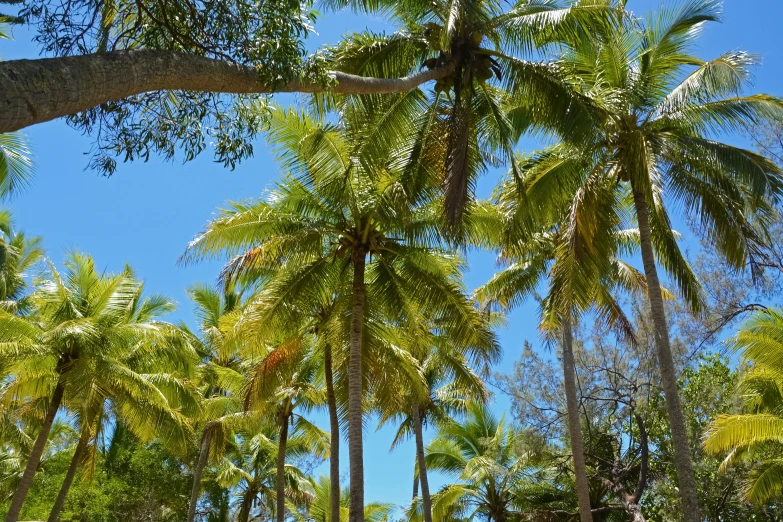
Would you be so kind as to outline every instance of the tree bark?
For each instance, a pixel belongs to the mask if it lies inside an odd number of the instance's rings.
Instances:
[[[364,485],[363,462],[363,384],[362,357],[365,292],[364,281],[365,277],[366,253],[363,249],[359,248],[352,252],[353,272],[351,330],[349,361],[349,375],[348,406],[350,490],[349,517],[349,522],[364,522]]]
[[[645,425],[643,420],[639,414],[634,411],[634,415],[639,429],[640,463],[639,477],[633,494],[629,494],[624,487],[625,475],[629,469],[619,470],[619,454],[612,471],[612,481],[603,477],[603,482],[610,491],[617,496],[626,512],[630,517],[632,522],[646,522],[639,502],[646,488],[649,462],[649,444]]]
[[[654,327],[654,335],[657,355],[671,431],[675,462],[685,522],[697,522],[701,521],[689,442],[678,390],[677,373],[674,363],[661,288],[656,266],[652,243],[647,202],[642,192],[634,189],[633,194],[639,229],[642,257],[648,290],[648,295]]]
[[[243,497],[239,512],[237,516],[237,522],[248,522],[253,503],[256,493],[255,489],[248,489]]]
[[[87,448],[90,437],[90,427],[86,428],[81,435],[65,477],[62,484],[49,515],[47,522],[57,522],[61,511],[64,506],[66,498],[80,464],[83,455]]]
[[[327,397],[327,403],[329,415],[330,427],[330,522],[340,522],[340,473],[339,462],[340,440],[340,430],[336,399],[334,391],[332,349],[328,344],[325,349],[324,360]]]
[[[10,132],[38,123],[79,112],[109,102],[152,91],[177,90],[239,94],[281,92],[319,92],[329,90],[340,93],[367,94],[406,92],[427,81],[439,79],[451,73],[456,66],[456,59],[439,68],[423,71],[407,77],[389,79],[362,77],[335,71],[328,73],[336,83],[331,86],[297,80],[275,87],[263,82],[258,68],[172,51],[140,50],[119,50],[105,53],[29,60],[15,60],[0,62],[0,133]]]
[[[424,522],[432,522],[432,508],[424,451],[423,431],[422,420],[419,407],[415,404],[412,409],[413,411],[413,424],[415,439],[417,460],[419,472],[419,480],[421,487]]]
[[[212,435],[211,429],[205,429],[202,438],[200,451],[196,466],[194,470],[193,477],[194,481],[189,505],[188,509],[187,522],[193,522],[194,520],[198,501],[200,494],[201,478],[208,459],[209,451]]]
[[[577,390],[572,328],[570,319],[565,319],[563,326],[563,359],[564,385],[566,396],[568,427],[572,450],[575,478],[579,509],[580,522],[592,522],[592,516],[589,487],[587,476],[581,428]]]
[[[19,483],[10,503],[8,512],[5,518],[5,522],[17,522],[26,497],[32,484],[36,472],[43,454],[53,422],[61,403],[64,392],[64,385],[61,379],[54,389],[46,415],[30,454],[21,478]]]
[[[415,500],[417,496],[418,498],[419,492],[419,479],[418,475],[414,475],[413,488],[413,494],[412,498]],[[418,466],[418,462],[416,462],[417,467]]]
[[[280,426],[278,446],[276,484],[276,522],[285,522],[285,466],[287,441],[289,430],[289,401],[285,401],[283,406],[285,409]]]

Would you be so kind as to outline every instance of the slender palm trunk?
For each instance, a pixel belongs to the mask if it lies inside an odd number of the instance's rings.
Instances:
[[[353,271],[351,329],[349,360],[349,394],[348,401],[350,492],[349,522],[364,522],[364,485],[363,462],[363,387],[362,354],[365,293],[364,280],[365,276],[366,254],[363,249],[357,249],[352,253]]]
[[[198,500],[200,496],[201,480],[202,474],[207,462],[212,434],[212,429],[206,429],[203,434],[199,456],[193,475],[193,483],[190,501],[188,509],[187,522],[192,522],[194,521]]]
[[[285,465],[287,441],[289,430],[289,414],[288,412],[289,404],[287,400],[283,406],[286,410],[282,416],[279,435],[277,461],[276,490],[276,522],[285,522]]]
[[[10,503],[9,510],[5,518],[5,522],[17,522],[26,497],[32,484],[33,480],[41,459],[55,417],[61,403],[64,391],[64,386],[61,379],[56,386],[52,395],[47,413],[44,420],[32,449],[19,483]]]
[[[657,355],[667,410],[670,422],[676,469],[685,522],[697,522],[701,521],[689,442],[681,406],[677,382],[677,374],[672,353],[660,282],[658,277],[651,237],[648,209],[644,194],[634,189],[633,195],[639,228],[642,256],[648,290],[648,295],[654,327],[654,333]]]
[[[562,339],[564,382],[566,397],[568,427],[572,450],[576,488],[578,499],[580,522],[592,522],[592,515],[583,444],[581,429],[577,391],[575,363],[573,348],[573,337],[570,319],[565,319],[563,326]]]
[[[80,464],[82,457],[87,449],[90,437],[90,429],[88,426],[81,435],[67,472],[49,515],[47,522],[57,522],[59,519],[59,514],[64,506],[66,498]]]
[[[413,488],[413,494],[412,498],[415,499],[419,494],[419,479],[418,475],[414,475]]]
[[[334,377],[332,363],[332,349],[330,345],[326,345],[324,358],[327,398],[330,426],[330,522],[340,522],[340,476],[339,461],[340,439],[340,429],[333,381]]]
[[[432,522],[432,507],[428,481],[427,471],[424,452],[423,431],[421,413],[418,405],[413,405],[413,424],[416,446],[416,451],[419,474],[419,480],[421,486],[424,522]]]
[[[253,503],[256,493],[255,489],[250,489],[246,491],[241,504],[239,512],[237,516],[237,522],[248,522]]]

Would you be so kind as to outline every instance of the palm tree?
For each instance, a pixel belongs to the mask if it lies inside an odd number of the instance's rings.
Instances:
[[[367,32],[350,35],[343,43],[329,50],[333,66],[358,75],[408,75],[423,68],[450,65],[452,74],[436,83],[430,95],[419,89],[392,96],[317,97],[316,106],[339,109],[341,114],[350,114],[361,135],[366,161],[387,157],[394,150],[406,152],[398,159],[403,165],[405,189],[413,194],[442,185],[445,193],[445,210],[450,226],[457,225],[472,195],[478,176],[490,167],[506,161],[517,172],[514,148],[522,132],[535,129],[570,137],[589,129],[590,119],[555,64],[536,61],[548,46],[565,38],[587,37],[592,27],[610,23],[617,13],[611,1],[540,1],[520,0],[507,4],[477,0],[355,1],[331,0],[324,3],[335,9],[349,4],[357,10],[382,13],[400,28],[391,35]]]
[[[15,195],[29,183],[33,175],[34,170],[31,158],[31,153],[24,134],[17,132],[0,134],[0,199]]]
[[[730,341],[730,346],[741,354],[743,362],[747,364],[740,380],[740,384],[744,405],[744,412],[737,414],[722,414],[715,419],[704,442],[705,450],[714,454],[729,452],[723,464],[723,469],[745,458],[753,467],[745,484],[745,497],[752,503],[762,504],[779,496],[783,490],[783,459],[780,452],[783,447],[783,418],[780,413],[783,403],[783,309],[769,309],[756,312]]]
[[[413,436],[415,445],[414,501],[418,494],[418,485],[420,484],[424,522],[432,522],[432,508],[425,454],[423,431],[426,424],[435,425],[452,421],[452,415],[465,413],[468,404],[474,402],[487,402],[489,395],[480,376],[474,371],[473,366],[483,368],[498,358],[499,349],[489,328],[489,322],[485,323],[484,328],[468,332],[451,330],[448,324],[440,324],[422,313],[422,322],[407,330],[408,338],[406,343],[424,378],[425,388],[423,396],[415,387],[401,387],[405,392],[398,395],[397,400],[388,400],[378,403],[380,414],[379,427],[391,421],[398,423],[399,427],[392,445],[392,450],[407,437]],[[467,334],[470,339],[460,339]]]
[[[438,435],[427,447],[426,461],[429,468],[459,478],[461,482],[445,486],[433,497],[433,515],[435,520],[443,520],[447,517],[468,518],[479,516],[493,522],[505,522],[513,510],[514,489],[524,482],[527,460],[524,455],[517,454],[518,435],[512,427],[507,427],[502,419],[498,421],[486,406],[471,403],[466,419],[459,422],[453,421],[439,427]],[[414,510],[414,518],[418,518]]]
[[[191,334],[192,343],[196,348],[201,358],[198,377],[201,400],[200,417],[195,421],[201,433],[198,454],[193,470],[193,485],[186,522],[193,522],[201,489],[201,477],[211,455],[213,463],[220,459],[233,432],[256,420],[256,414],[245,414],[242,396],[244,377],[243,339],[235,328],[243,306],[242,292],[237,291],[234,286],[228,285],[220,292],[208,285],[196,284],[188,289],[189,298],[195,303],[195,315],[200,320],[199,335]]]
[[[592,518],[588,480],[583,448],[573,346],[573,323],[592,308],[608,326],[615,327],[620,335],[634,342],[633,327],[612,295],[615,288],[633,293],[645,289],[643,276],[617,256],[639,245],[636,230],[616,230],[621,218],[616,212],[615,192],[613,184],[593,188],[591,205],[585,205],[581,192],[575,199],[566,198],[559,202],[559,208],[546,208],[555,199],[547,193],[544,201],[539,201],[535,181],[550,168],[550,164],[535,157],[520,162],[522,186],[529,186],[529,192],[520,196],[516,180],[512,175],[501,182],[491,204],[479,204],[474,217],[484,230],[476,230],[483,242],[499,250],[499,259],[508,266],[494,275],[489,282],[475,291],[479,301],[509,310],[537,292],[542,281],[548,278],[548,289],[542,303],[541,331],[550,342],[559,342],[562,349],[563,381],[566,398],[567,422],[571,447],[581,522],[590,522]],[[591,218],[598,225],[591,229],[584,226],[584,212],[593,212],[595,207],[603,210],[599,216]]]
[[[15,230],[12,215],[7,211],[0,211],[0,309],[14,313],[24,313],[25,303],[23,299],[27,286],[25,279],[28,270],[38,262],[44,255],[40,237],[28,237],[23,233]]]
[[[747,125],[783,119],[783,104],[777,97],[741,94],[756,58],[743,52],[731,52],[707,63],[688,53],[705,22],[718,19],[720,1],[698,0],[663,9],[644,23],[630,17],[605,31],[596,30],[595,38],[570,41],[559,66],[572,80],[573,87],[581,92],[581,103],[592,107],[593,129],[584,133],[582,143],[562,145],[548,151],[542,159],[550,166],[535,183],[558,199],[564,190],[580,196],[582,205],[590,205],[598,191],[608,183],[616,184],[619,204],[633,208],[638,226],[641,252],[655,332],[656,352],[670,421],[680,493],[686,522],[697,522],[700,518],[690,448],[677,389],[677,372],[672,353],[656,259],[671,276],[694,312],[702,308],[699,283],[679,250],[666,206],[670,202],[681,205],[697,221],[700,230],[725,256],[730,265],[739,268],[763,255],[764,228],[772,215],[768,198],[777,199],[783,190],[778,167],[758,154],[711,139],[712,134],[741,130]],[[585,230],[597,230],[597,219],[604,210],[594,206],[583,214]]]
[[[41,398],[46,404],[46,413],[6,515],[6,522],[16,522],[43,453],[54,419],[63,402],[69,405],[85,397],[97,386],[124,383],[128,388],[120,392],[123,400],[136,405],[138,411],[145,409],[156,412],[168,411],[168,398],[153,380],[135,377],[128,373],[128,364],[143,367],[158,357],[174,360],[182,355],[182,344],[175,342],[147,343],[147,340],[159,339],[176,340],[169,327],[139,320],[140,313],[153,314],[156,308],[168,306],[168,299],[152,298],[142,306],[139,300],[139,285],[128,272],[118,275],[102,275],[96,272],[92,257],[74,252],[67,258],[63,275],[50,263],[46,277],[36,283],[36,291],[30,298],[30,313],[24,318],[0,311],[0,335],[2,339],[2,363],[11,377],[4,384],[0,397],[7,405]],[[148,420],[128,415],[126,419],[140,429]]]
[[[5,502],[11,499],[18,486],[26,462],[41,420],[34,408],[30,409],[23,407],[16,410],[3,412],[0,428],[0,499]],[[47,469],[49,459],[67,448],[77,436],[76,432],[67,421],[56,419],[52,426],[48,440],[39,465],[39,469],[43,470]]]
[[[320,354],[314,351],[310,337],[298,336],[284,341],[257,362],[250,362],[251,366],[245,397],[245,407],[273,413],[278,430],[278,436],[275,513],[277,522],[284,522],[286,514],[285,466],[289,432],[299,434],[303,439],[307,438],[308,446],[317,457],[327,457],[329,453],[326,434],[301,415],[298,410],[310,411],[324,402],[323,394],[314,382],[316,374],[321,364]]]
[[[100,355],[87,363],[92,367],[78,370],[84,374],[76,377],[70,390],[66,390],[64,400],[69,410],[75,413],[80,422],[80,436],[64,479],[49,515],[48,522],[57,522],[73,480],[80,466],[84,466],[89,470],[94,468],[98,433],[102,431],[107,408],[113,408],[112,422],[121,424],[141,441],[149,441],[165,432],[164,439],[171,445],[184,446],[189,434],[186,415],[198,408],[198,403],[187,390],[181,379],[191,375],[196,355],[175,326],[158,320],[161,316],[174,310],[175,304],[165,296],[157,295],[143,298],[143,284],[137,281],[130,269],[116,277],[124,277],[135,287],[131,294],[115,305],[124,309],[126,316],[115,318],[113,328],[121,335],[112,335],[104,340]],[[98,276],[91,266],[81,266],[77,264],[71,269],[80,273],[79,286],[55,288],[49,298],[64,291],[78,292],[86,302],[102,299],[102,290],[113,286],[112,275]],[[110,371],[105,371],[104,359],[108,359],[114,366]],[[162,396],[163,400],[149,400],[150,393]],[[76,263],[88,263],[90,258],[81,258]]]
[[[308,503],[306,517],[298,513],[293,513],[298,522],[306,522],[310,520],[317,522],[333,522],[331,506],[333,495],[331,488],[331,480],[325,476],[317,479],[311,479],[312,485],[312,497]],[[375,503],[368,503],[364,509],[364,521],[369,522],[385,522],[392,516],[395,506],[391,504]],[[340,515],[335,522],[347,522],[349,518],[349,490],[346,488],[338,492],[339,501],[338,506]]]
[[[286,169],[290,172],[267,201],[237,204],[222,213],[190,246],[184,260],[220,255],[236,256],[227,271],[257,270],[274,266],[297,267],[287,272],[291,277],[275,279],[276,291],[268,295],[293,296],[300,302],[308,295],[310,303],[329,302],[335,288],[341,288],[340,295],[349,299],[348,410],[349,452],[351,484],[352,522],[362,522],[364,499],[362,424],[366,372],[362,363],[364,349],[373,350],[366,338],[372,337],[383,328],[365,328],[375,316],[374,324],[412,322],[415,310],[426,308],[469,326],[479,314],[464,315],[466,297],[458,280],[458,264],[453,257],[439,250],[438,218],[434,203],[420,196],[414,200],[399,181],[394,156],[389,156],[387,166],[367,165],[354,154],[359,137],[333,124],[319,123],[292,110],[275,112],[270,134]],[[269,330],[269,320],[285,325],[289,318],[299,318],[302,310],[282,299],[266,299],[259,302],[249,322],[256,324],[255,331]],[[352,275],[349,284],[339,285],[345,273]],[[398,353],[390,346],[385,356]]]
[[[218,485],[225,488],[232,488],[238,496],[237,522],[248,522],[252,509],[260,503],[261,510],[273,515],[276,511],[277,480],[278,480],[277,460],[279,445],[277,439],[278,429],[274,424],[262,423],[250,432],[237,434],[225,455],[215,470],[215,479]],[[286,499],[295,505],[304,505],[310,492],[310,484],[303,472],[291,464],[285,464],[284,478]],[[288,457],[297,457],[309,455],[312,450],[320,451],[322,440],[315,449],[311,444],[313,440],[308,433],[303,436],[295,429],[290,435],[286,450]]]

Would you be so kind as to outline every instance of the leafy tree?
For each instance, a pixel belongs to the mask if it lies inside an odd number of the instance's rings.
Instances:
[[[0,132],[10,132],[32,124],[66,116],[72,126],[95,134],[99,152],[92,165],[109,174],[116,168],[116,155],[126,159],[147,158],[152,152],[171,158],[179,147],[190,160],[214,140],[217,159],[230,167],[252,154],[252,141],[267,113],[266,94],[274,92],[310,92],[331,89],[359,94],[408,91],[420,84],[447,74],[449,66],[401,78],[365,78],[326,69],[321,53],[306,59],[304,40],[312,28],[316,14],[310,2],[276,0],[258,4],[244,0],[205,2],[191,0],[137,1],[115,0],[76,0],[66,4],[51,0],[34,0],[23,5],[18,14],[37,30],[35,39],[50,58],[1,62],[2,79],[16,74],[14,81],[6,81],[2,89],[4,110]],[[71,87],[73,96],[62,95]],[[5,0],[3,4],[19,4],[12,0]]]
[[[171,522],[184,519],[187,509],[187,494],[189,487],[189,476],[183,472],[183,463],[160,443],[141,443],[119,424],[98,452],[95,463],[95,480],[76,481],[71,489],[59,519],[64,521],[85,522],[109,522],[126,519]],[[50,444],[55,440],[57,449],[44,462],[43,470],[37,474],[24,508],[22,517],[27,520],[45,520],[51,509],[52,499],[56,496],[72,460],[73,447],[78,443],[79,435],[70,428],[67,436],[56,436],[53,429]]]

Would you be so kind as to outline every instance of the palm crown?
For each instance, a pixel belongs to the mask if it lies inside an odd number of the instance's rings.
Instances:
[[[359,74],[406,75],[420,68],[451,64],[452,74],[438,81],[431,96],[419,89],[393,97],[357,97],[332,101],[344,112],[350,113],[362,130],[362,148],[370,153],[368,158],[385,158],[394,148],[404,152],[400,159],[406,174],[404,186],[412,192],[431,187],[439,182],[445,189],[445,210],[450,225],[456,225],[472,196],[477,177],[489,167],[508,162],[518,172],[513,150],[521,134],[532,130],[557,134],[572,140],[590,126],[589,110],[555,64],[530,60],[538,53],[546,55],[548,45],[589,33],[591,27],[609,24],[618,14],[611,1],[591,0],[569,3],[552,0],[520,0],[508,8],[497,2],[481,0],[421,1],[381,2],[356,2],[356,9],[384,12],[403,27],[391,36],[369,33],[356,34],[329,53],[340,69]]]

